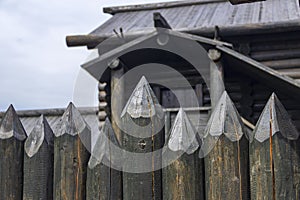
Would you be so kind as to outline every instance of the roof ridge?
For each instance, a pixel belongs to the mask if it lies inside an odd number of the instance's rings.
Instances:
[[[124,12],[138,11],[145,10],[151,10],[165,8],[171,8],[178,7],[196,5],[203,4],[216,3],[221,2],[225,2],[228,0],[183,0],[185,1],[182,0],[178,1],[174,1],[158,3],[152,3],[144,4],[121,6],[104,7],[103,10],[104,13],[112,14],[112,15],[117,13]]]

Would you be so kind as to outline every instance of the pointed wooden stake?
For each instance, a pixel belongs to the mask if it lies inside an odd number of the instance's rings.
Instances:
[[[171,130],[170,138],[168,142],[168,147],[173,151],[183,151],[187,153],[187,154],[191,154],[195,152],[199,147],[199,142],[197,141],[196,134],[197,134],[195,129],[188,118],[186,114],[181,107],[177,115],[174,123]]]
[[[24,184],[23,199],[53,199],[53,179],[54,165],[53,167],[54,155],[53,142],[54,136],[53,132],[49,124],[44,116],[41,116],[37,122],[33,129],[29,135],[25,143],[25,150],[26,154],[24,156]]]
[[[205,162],[206,194],[209,199],[247,199],[248,194],[247,189],[248,191],[248,142],[247,137],[244,136],[244,126],[240,117],[233,103],[229,97],[226,91],[224,91],[219,101],[216,105],[210,117],[204,134],[203,143],[201,147],[199,156],[204,158]]]
[[[22,199],[23,187],[23,166],[24,146],[24,142],[27,137],[26,133],[20,120],[16,113],[14,108],[11,104],[3,117],[0,126],[0,187],[0,199]]]
[[[118,141],[112,127],[110,120],[107,117],[95,145],[93,148],[91,156],[89,162],[88,176],[87,189],[87,199],[119,199],[121,195],[118,191],[120,190],[119,180],[120,176],[119,172],[113,168],[113,165],[120,165],[121,160],[123,155],[119,152],[120,148]],[[105,159],[105,163],[100,163]],[[116,153],[116,147],[119,150]]]
[[[300,178],[299,174],[300,158],[299,146],[300,146],[299,134],[292,122],[287,112],[275,94],[273,93],[266,105],[257,123],[254,133],[254,140],[250,147],[250,155],[251,199],[297,199],[300,195]]]
[[[198,152],[197,150],[200,145],[196,135],[197,133],[192,123],[181,107],[177,114],[176,118],[171,121],[165,122],[168,123],[173,124],[170,133],[169,140],[167,141],[167,145],[169,149],[167,149],[168,153],[163,153],[163,162],[167,162],[170,163],[168,166],[163,169],[163,199],[203,199],[204,196],[201,190],[204,184],[204,177],[197,176],[202,173],[203,165],[199,163],[204,160],[199,160],[197,156]],[[167,159],[171,159],[169,161]]]
[[[125,171],[129,169],[149,169],[150,172],[144,173],[129,173],[123,172],[123,196],[124,200],[138,200],[142,199],[146,200],[161,199],[162,195],[161,180],[161,170],[154,171],[156,166],[161,166],[161,157],[157,158],[154,152],[162,147],[162,138],[161,129],[163,128],[164,116],[163,111],[155,95],[145,77],[142,77],[129,99],[121,115],[122,122],[124,125],[123,130],[126,130],[123,135],[124,135],[123,149],[130,152],[136,153],[142,156],[146,155],[150,155],[152,157],[138,162],[133,157],[124,157],[124,165]],[[159,133],[155,131],[160,131]]]
[[[54,132],[56,136],[54,140],[54,199],[85,199],[86,195],[86,186],[87,167],[89,156],[90,155],[88,149],[90,149],[91,133],[90,128],[82,117],[79,112],[74,105],[70,103],[57,126],[57,131]]]

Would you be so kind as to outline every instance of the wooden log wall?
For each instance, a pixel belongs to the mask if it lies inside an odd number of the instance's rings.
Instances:
[[[292,77],[297,81],[300,81],[299,70],[300,72],[300,31],[294,32],[280,33],[265,35],[248,35],[236,37],[227,37],[221,38],[225,41],[231,42],[234,46],[236,50],[276,70],[282,74]],[[279,98],[289,113],[296,127],[300,132],[300,112],[299,103],[297,100],[293,100],[293,94],[288,95],[281,92],[274,88],[268,87],[265,83],[253,79],[246,74],[242,74],[231,70],[230,67],[231,63],[226,63],[225,80],[225,86],[231,98],[234,102],[237,108],[243,117],[255,124],[257,121],[266,103],[272,92],[276,92]]]

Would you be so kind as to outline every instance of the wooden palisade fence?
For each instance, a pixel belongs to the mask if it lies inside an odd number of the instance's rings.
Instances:
[[[100,118],[101,126],[93,147],[91,147],[91,128],[74,105],[70,104],[55,126],[51,128],[45,116],[41,116],[37,121],[30,134],[26,133],[14,108],[11,105],[2,117],[0,128],[0,199],[124,199],[239,199],[299,199],[300,193],[300,175],[299,134],[290,119],[285,109],[275,94],[271,96],[252,134],[249,133],[228,94],[222,87],[212,100],[213,109],[204,131],[199,131],[189,113],[197,108],[179,108],[177,114],[160,106],[147,80],[143,77],[134,91],[123,111],[121,118],[126,121],[132,118],[138,124],[158,123],[163,123],[165,134],[155,136],[151,135],[142,141],[138,138],[127,137],[126,149],[138,153],[150,152],[163,147],[162,138],[166,138],[164,143],[167,151],[175,157],[180,154],[182,155],[165,168],[145,173],[137,173],[123,172],[113,169],[112,165],[119,165],[121,161],[135,168],[134,160],[122,159],[122,155],[116,156],[111,153],[112,146],[123,148],[125,143],[120,141],[116,133],[115,123],[111,123],[108,117]],[[143,163],[145,168],[154,166],[153,162],[164,162],[164,158]],[[146,107],[131,98],[140,98],[153,105]],[[221,77],[212,80],[211,87],[222,82]],[[110,166],[101,163],[105,159],[109,160]]]

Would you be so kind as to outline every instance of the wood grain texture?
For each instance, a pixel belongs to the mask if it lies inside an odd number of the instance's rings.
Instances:
[[[275,180],[275,186],[273,183],[272,170],[270,167],[271,165],[270,160],[270,139],[262,143],[255,140],[250,146],[250,166],[251,188],[251,199],[274,199],[273,196],[274,195],[275,199],[290,200],[294,200],[299,199],[300,195],[300,153],[299,149],[300,141],[299,139],[295,141],[290,141],[285,138],[283,138],[281,134],[275,134],[272,138],[272,150],[274,170]],[[272,193],[275,188],[275,194]]]
[[[139,173],[131,173],[123,172],[123,200],[138,200],[142,199],[147,200],[157,200],[162,199],[161,182],[161,170],[151,171],[153,172]],[[137,168],[141,169],[144,168],[151,169],[153,165],[159,165],[161,162],[160,158],[154,158],[153,150],[160,149],[162,144],[162,133],[157,133],[154,137],[146,138],[139,138],[124,134],[123,144],[123,148],[128,151],[140,154],[141,155],[148,153],[149,159],[143,159],[144,162],[138,162],[137,160],[130,158],[125,158],[125,167],[132,166],[135,162]],[[145,125],[149,123],[145,121]]]
[[[54,199],[61,200],[70,200],[68,199],[81,200],[86,199],[86,185],[87,167],[89,156],[90,155],[81,141],[79,135],[73,136],[65,134],[61,136],[54,139]]]
[[[0,138],[0,178],[0,199],[11,200],[21,200],[23,192],[23,165],[24,145],[24,141],[20,141],[12,136],[11,138],[2,140]]]
[[[232,142],[223,135],[222,135],[210,153],[204,158],[205,168],[206,190],[206,199],[210,200],[221,199],[249,199],[249,185],[248,176],[249,172],[248,167],[249,166],[248,162],[249,158],[248,149],[248,141],[244,135],[241,140],[236,142]]]
[[[122,198],[122,177],[120,177],[121,172],[113,169],[101,163],[92,169],[88,168],[87,175],[87,199],[109,200],[121,200]]]
[[[45,140],[36,154],[33,157],[29,158],[27,154],[24,154],[24,183],[23,200],[44,200],[53,199],[53,181],[54,165],[53,167],[54,158],[53,139],[52,144],[48,144]]]

